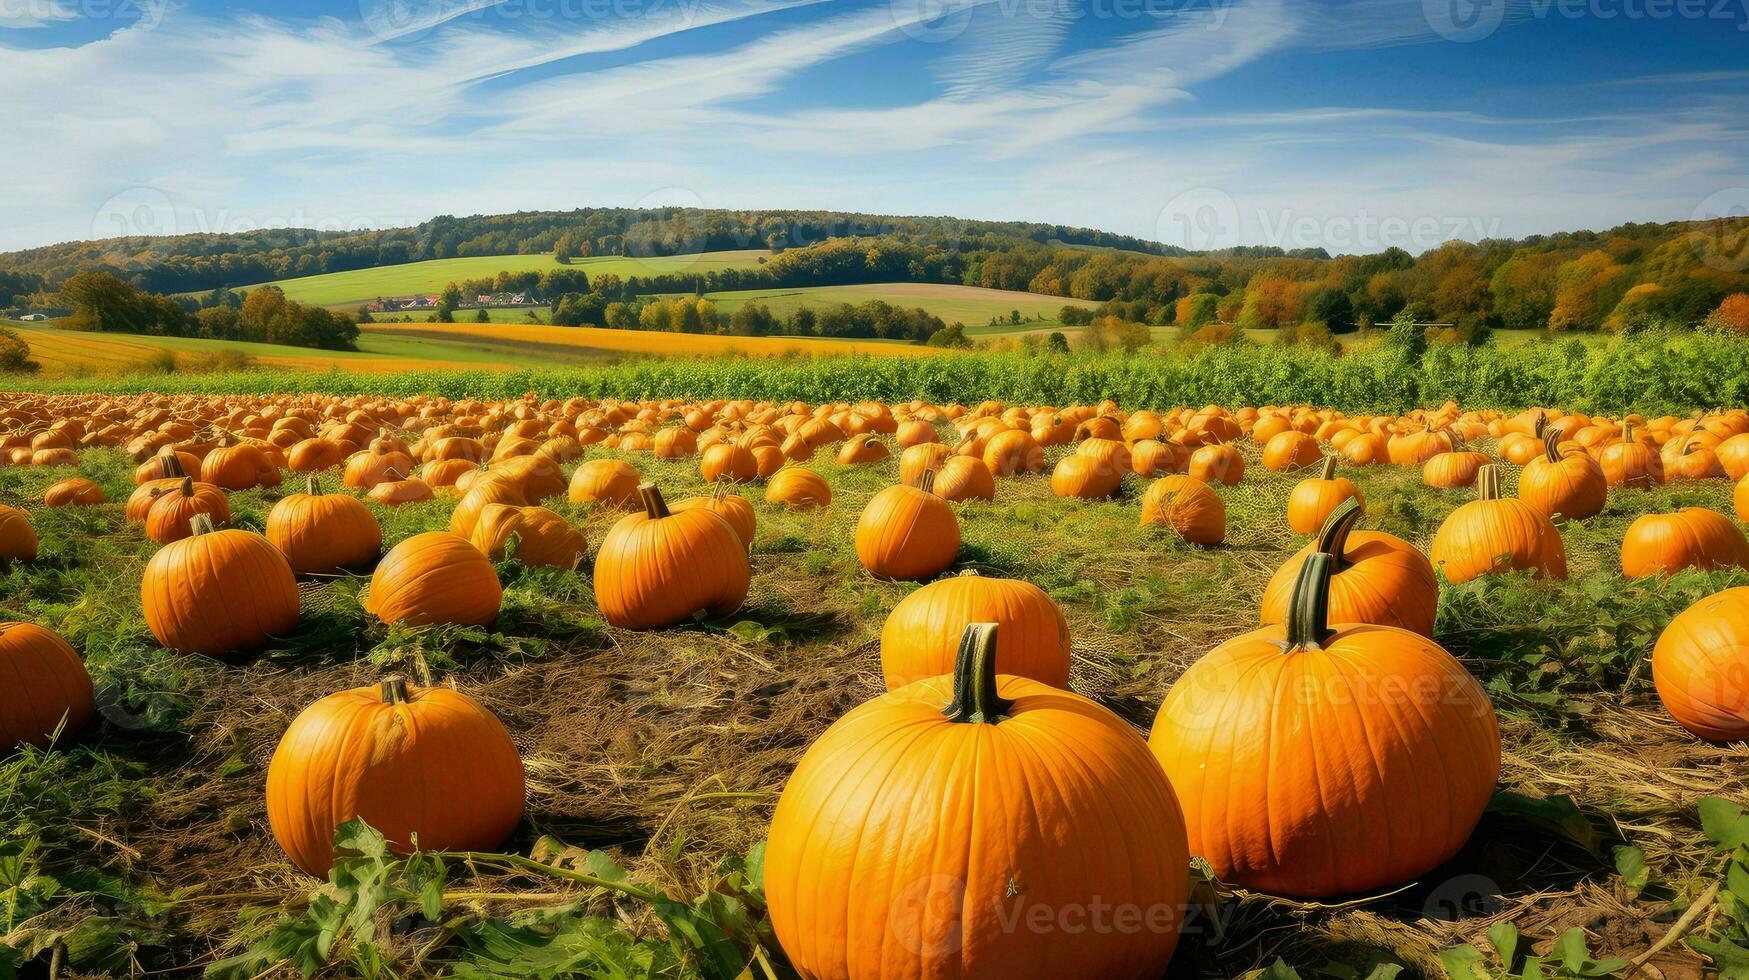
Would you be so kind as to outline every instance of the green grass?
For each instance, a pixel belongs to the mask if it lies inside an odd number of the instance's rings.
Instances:
[[[1060,327],[1058,313],[1063,306],[1097,307],[1095,302],[1023,292],[940,284],[914,283],[882,283],[878,284],[726,291],[705,294],[725,313],[731,313],[746,302],[757,301],[765,304],[775,316],[786,317],[802,307],[816,308],[846,303],[857,305],[872,300],[881,300],[898,307],[923,309],[949,323],[962,322],[970,335],[982,336]],[[1025,322],[1018,325],[989,326],[992,317],[1007,318],[1017,309]]]
[[[250,290],[266,284],[280,287],[291,300],[322,306],[356,306],[376,298],[440,292],[449,282],[491,276],[501,271],[544,271],[561,268],[580,269],[592,275],[610,273],[623,277],[699,273],[715,269],[756,267],[770,253],[762,249],[709,252],[682,256],[638,258],[616,256],[581,258],[561,267],[551,253],[441,259],[287,279],[241,287]]]

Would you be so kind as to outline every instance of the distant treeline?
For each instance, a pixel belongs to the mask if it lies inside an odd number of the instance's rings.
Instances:
[[[279,344],[335,350],[355,350],[359,330],[352,318],[332,311],[287,300],[279,289],[271,287],[250,291],[246,297],[227,293],[219,304],[193,311],[177,299],[142,291],[109,273],[80,273],[63,282],[59,291],[58,300],[73,310],[72,315],[56,324],[64,329],[119,332]]]

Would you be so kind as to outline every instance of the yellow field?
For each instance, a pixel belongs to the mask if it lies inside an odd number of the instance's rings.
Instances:
[[[438,370],[457,366],[452,360],[370,355],[346,352],[305,351],[277,345],[201,340],[197,339],[67,331],[8,321],[6,325],[26,341],[44,376],[54,377],[83,374],[122,374],[139,372],[148,359],[162,351],[170,351],[186,362],[227,350],[244,352],[255,366],[282,370],[323,371],[333,368],[362,373]],[[510,364],[477,362],[469,366],[483,368],[510,368]]]
[[[670,355],[683,356],[741,354],[760,356],[778,356],[787,354],[917,356],[939,353],[941,349],[902,343],[780,337],[735,337],[525,324],[421,323],[377,323],[362,326],[365,336],[394,336],[479,343],[526,355],[547,350],[578,353]]]

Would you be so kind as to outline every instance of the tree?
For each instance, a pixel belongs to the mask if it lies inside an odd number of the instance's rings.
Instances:
[[[1418,320],[1418,310],[1413,306],[1400,311],[1393,319],[1390,328],[1380,344],[1394,352],[1401,362],[1412,365],[1419,365],[1427,349],[1426,327]]]
[[[1066,337],[1061,331],[1053,331],[1047,339],[1047,346],[1050,351],[1054,353],[1069,353],[1069,345]]]
[[[462,295],[459,285],[452,281],[445,288],[441,294],[436,309],[437,322],[453,322],[453,314],[460,304]]]
[[[1243,329],[1279,329],[1297,325],[1302,317],[1301,285],[1291,280],[1275,276],[1260,276],[1247,287],[1245,298],[1238,322]]]
[[[34,373],[40,370],[40,364],[30,358],[30,349],[27,343],[14,331],[0,326],[0,373]]]
[[[964,333],[964,324],[957,322],[933,333],[926,341],[927,345],[935,347],[952,348],[970,348],[972,344],[971,340]]]
[[[1306,304],[1306,317],[1308,322],[1322,324],[1331,332],[1346,332],[1354,327],[1354,308],[1347,293],[1336,287],[1326,287],[1315,292]]]
[[[1706,323],[1709,328],[1727,330],[1743,335],[1749,335],[1749,293],[1735,293],[1726,297],[1707,319]]]
[[[489,311],[485,306],[479,307],[474,318],[474,322],[479,323],[490,323]]]
[[[1620,284],[1625,270],[1603,251],[1592,251],[1559,267],[1556,273],[1556,299],[1548,327],[1555,331],[1582,330],[1591,331],[1602,327],[1606,313],[1612,309],[1626,287]]]

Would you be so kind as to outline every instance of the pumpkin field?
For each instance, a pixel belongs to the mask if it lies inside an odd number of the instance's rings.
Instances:
[[[1146,397],[1092,360],[1013,370],[1004,401],[953,379],[970,364],[951,357],[854,362],[843,370],[912,392],[855,398],[742,397],[746,387],[831,368],[775,362],[622,367],[594,377],[623,391],[515,391],[530,375],[256,376],[248,388],[215,374],[162,394],[150,382],[0,395],[0,976],[788,978],[1526,977],[1749,977],[1749,409],[1675,410],[1645,382],[1640,406],[1439,402],[1387,412]],[[1524,380],[1463,369],[1458,385],[1534,391]],[[1575,371],[1583,353],[1528,354],[1519,362]],[[1697,382],[1677,370],[1658,392]]]

